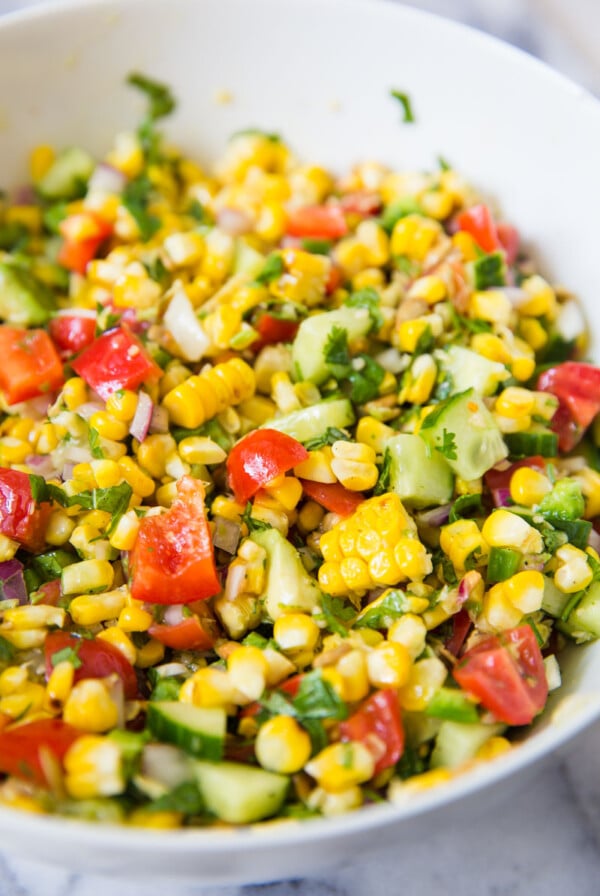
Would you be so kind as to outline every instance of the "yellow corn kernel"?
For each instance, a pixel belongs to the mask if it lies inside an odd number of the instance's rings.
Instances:
[[[133,549],[139,531],[140,521],[134,511],[129,511],[119,519],[115,529],[109,539],[110,546],[119,551],[129,551]]]
[[[49,454],[56,449],[59,443],[59,434],[55,425],[51,423],[43,423],[39,429],[36,445],[36,452],[42,454]]]
[[[494,407],[495,412],[503,416],[511,418],[517,418],[534,413],[535,403],[535,394],[529,390],[521,387],[508,387],[503,390],[496,400]]]
[[[158,302],[162,291],[160,286],[156,281],[149,277],[145,269],[135,261],[121,274],[117,278],[112,287],[112,291],[114,303],[117,308],[126,308],[147,309],[151,308]]]
[[[471,297],[469,307],[470,312],[473,317],[497,324],[509,325],[513,313],[513,309],[511,301],[501,290],[492,289],[488,289],[484,291],[475,291]]]
[[[32,450],[32,446],[26,441],[8,436],[0,438],[0,462],[6,466],[23,464]]]
[[[156,665],[162,661],[165,653],[165,646],[160,642],[152,638],[137,650],[137,657],[135,665],[140,668],[149,668]]]
[[[388,798],[392,803],[401,804],[406,800],[411,798],[413,794],[433,789],[450,781],[453,776],[451,771],[446,768],[438,768],[413,776],[405,781],[398,778],[394,778],[390,786],[388,793]]]
[[[227,408],[251,397],[255,390],[255,373],[241,358],[233,358],[214,367],[197,376],[193,376],[169,392],[162,401],[169,412],[172,422],[187,428],[195,428]],[[139,450],[147,443],[146,439]]]
[[[234,499],[218,495],[215,499],[212,504],[211,510],[213,518],[219,516],[237,523],[241,522],[241,517],[245,510],[245,506],[236,502]]]
[[[4,535],[0,534],[0,562],[6,561],[12,559],[15,555],[20,546],[19,543],[11,539]]]
[[[238,411],[241,416],[248,419],[255,427],[260,427],[274,416],[275,410],[275,404],[269,399],[259,395],[256,395],[242,402],[238,406]]]
[[[341,558],[339,567],[340,573],[348,589],[358,592],[363,592],[369,589],[372,581],[369,567],[365,561],[359,557],[350,556]]]
[[[168,434],[154,434],[147,437],[139,446],[137,453],[137,460],[140,466],[145,470],[155,479],[160,479],[165,475],[167,458],[176,450],[176,444],[173,438]],[[130,467],[129,471],[123,466],[126,481],[129,481],[128,476],[135,475],[135,472],[130,465],[125,465]]]
[[[505,594],[513,605],[524,614],[535,613],[541,609],[544,593],[544,577],[540,572],[533,570],[525,570],[514,575],[503,582]]]
[[[426,275],[416,279],[408,291],[407,296],[410,299],[420,299],[431,305],[444,300],[447,296],[447,286],[443,279],[436,275]]]
[[[548,342],[548,333],[538,319],[526,317],[521,319],[519,325],[519,332],[522,337],[531,347],[536,352],[540,351]]]
[[[241,646],[232,652],[227,661],[227,674],[232,685],[247,701],[258,700],[264,691],[266,684],[266,677],[268,673],[268,664],[263,652],[258,648],[250,646]]]
[[[544,474],[536,470],[526,467],[519,467],[513,474],[510,480],[510,494],[511,498],[515,503],[531,507],[540,503],[546,494],[552,490],[552,484],[549,478]]]
[[[259,212],[254,229],[256,234],[262,239],[268,242],[275,242],[279,240],[285,231],[286,219],[286,214],[284,209],[280,202],[271,201],[263,203],[260,207]]]
[[[74,594],[82,594],[89,595],[93,592],[104,591],[112,586],[114,578],[114,569],[107,560],[85,560],[81,562],[72,564],[64,568],[62,574],[62,592],[67,595]]]
[[[79,625],[91,625],[117,618],[126,604],[126,594],[124,588],[99,594],[86,594],[73,598],[69,605],[69,612],[74,622]]]
[[[73,687],[74,675],[75,670],[73,664],[69,660],[64,660],[57,663],[53,668],[46,686],[46,696],[51,708],[61,707],[66,701]]]
[[[559,563],[554,576],[554,583],[563,593],[573,593],[586,588],[592,580],[593,572],[587,561],[586,553],[570,544],[566,544],[560,547],[556,552],[555,556]]]
[[[42,604],[35,605],[24,605],[4,610],[3,617],[3,622],[6,627],[15,630],[26,630],[54,626],[63,629],[66,619],[66,612],[63,608]]]
[[[395,641],[383,641],[367,654],[367,667],[369,682],[374,688],[384,688],[388,687],[399,688],[404,686],[408,681],[410,673],[411,659],[407,648]]]
[[[319,638],[320,630],[316,623],[311,616],[303,613],[290,613],[281,616],[274,622],[273,636],[279,648],[286,653],[293,654],[301,650],[314,650]]]
[[[107,400],[105,405],[107,414],[123,423],[130,423],[133,419],[137,407],[138,397],[136,393],[130,390],[117,390],[111,394]]]
[[[122,764],[121,751],[117,743],[109,738],[89,735],[83,735],[72,744],[64,757],[65,775],[65,786],[70,797],[77,799],[91,799],[96,797],[116,795],[122,792],[125,786]]]
[[[420,196],[420,204],[425,214],[437,220],[442,221],[450,215],[454,207],[454,198],[451,192],[440,186],[426,191]]]
[[[29,719],[36,713],[43,709],[46,696],[45,688],[41,684],[28,682],[18,692],[7,696],[0,699],[0,713],[10,717],[14,720],[20,720],[26,717]]]
[[[406,613],[392,623],[387,633],[387,641],[397,643],[405,648],[412,662],[419,657],[425,648],[427,632],[427,628],[421,617],[412,613]]]
[[[339,660],[335,667],[341,678],[343,700],[350,702],[359,701],[367,696],[369,692],[369,680],[365,655],[361,649],[353,649]]]
[[[325,514],[324,509],[318,504],[311,500],[307,500],[303,505],[299,512],[297,522],[297,526],[302,534],[306,535],[317,530],[321,523]]]
[[[346,743],[336,743],[327,747],[315,756],[305,767],[305,771],[316,780],[324,790],[334,793],[343,791],[353,786],[368,781],[374,774],[375,762],[371,753],[363,744],[357,741],[350,741]]]
[[[4,697],[22,690],[28,681],[28,671],[26,667],[22,666],[8,666],[0,675],[0,697]]]
[[[166,252],[173,267],[180,268],[195,266],[200,262],[204,252],[204,241],[202,235],[196,232],[178,232],[170,235],[165,239],[163,245]]]
[[[120,420],[104,411],[99,411],[91,415],[89,422],[90,427],[96,430],[101,437],[117,441],[125,439],[128,434],[128,428],[126,424]]]
[[[478,621],[481,628],[496,632],[503,631],[516,626],[520,623],[523,615],[522,611],[516,607],[510,598],[509,594],[504,586],[505,582],[500,582],[492,587],[484,597],[482,613]]]
[[[475,520],[461,519],[442,528],[440,535],[440,546],[450,559],[456,570],[464,572],[467,560],[470,556],[475,555],[485,558],[488,552],[488,547],[484,534],[479,529]]]
[[[289,476],[281,475],[264,486],[264,490],[273,500],[278,502],[286,511],[293,511],[300,500],[302,496],[302,486],[298,479],[293,476]]]
[[[422,262],[438,240],[442,233],[442,229],[438,222],[416,214],[412,214],[400,218],[395,225],[392,233],[390,245],[392,256],[400,255],[416,261]]]
[[[279,715],[267,720],[259,729],[255,743],[255,751],[259,764],[264,768],[270,771],[283,774],[293,774],[301,770],[310,758],[311,750],[311,740],[308,734],[292,717],[285,715]]]
[[[98,488],[109,488],[119,484],[123,478],[121,467],[116,461],[107,459],[98,459],[90,461],[90,465],[94,478]]]
[[[337,479],[331,468],[332,458],[331,452],[325,448],[309,451],[309,457],[304,461],[294,467],[294,475],[300,478],[323,483],[334,483]]]
[[[142,171],[144,164],[144,159],[143,150],[136,135],[131,133],[123,132],[116,136],[114,142],[114,148],[107,154],[107,163],[118,169],[129,178],[135,178]]]
[[[556,317],[558,308],[557,304],[556,295],[551,286],[540,275],[534,275],[527,278],[521,283],[521,287],[527,295],[526,301],[520,303],[519,307],[519,311],[522,315],[529,316],[536,318],[542,317],[546,317],[552,320]]]
[[[41,180],[50,168],[54,161],[56,156],[54,149],[50,145],[44,144],[40,144],[32,150],[29,160],[29,168],[32,181],[35,185]]]
[[[424,317],[420,317],[402,321],[398,327],[397,338],[397,343],[400,350],[404,352],[414,353],[420,340],[430,328],[430,322]]]
[[[383,271],[375,267],[370,268],[366,268],[356,274],[352,279],[352,291],[358,291],[367,287],[381,288],[385,286],[385,277]]]
[[[340,571],[340,566],[338,563],[325,561],[321,566],[318,573],[319,583],[325,592],[332,596],[339,596],[348,594],[348,587],[345,582]]]
[[[112,698],[104,681],[100,679],[89,678],[81,680],[74,685],[66,701],[63,712],[64,721],[83,731],[94,733],[102,733],[115,727],[119,720],[119,711],[116,703]]]
[[[358,442],[368,445],[373,448],[376,454],[382,454],[387,440],[396,433],[391,427],[370,416],[361,417],[358,422],[356,430],[356,438]]]
[[[60,546],[66,543],[69,539],[75,527],[75,522],[62,510],[53,511],[49,519],[45,534],[45,539],[48,544],[55,546]]]
[[[284,275],[270,284],[270,290],[272,294],[285,301],[301,302],[308,307],[312,307],[321,302],[323,298],[331,267],[331,261],[328,257],[316,255],[297,249],[287,249],[282,252],[286,270]]]
[[[505,737],[497,736],[489,739],[478,749],[475,755],[475,759],[482,761],[490,761],[508,752],[512,747],[511,743]]]
[[[455,248],[459,250],[462,256],[463,261],[473,261],[477,258],[479,253],[477,244],[474,238],[466,231],[459,230],[452,238],[452,242]]]
[[[218,444],[208,437],[204,437],[197,436],[183,439],[179,444],[178,449],[179,454],[182,460],[190,464],[205,464],[209,465],[222,463],[226,458],[226,453]]]
[[[491,333],[475,333],[471,340],[471,348],[479,354],[491,360],[504,364],[508,364],[512,362],[512,355],[501,338]]]
[[[236,696],[235,690],[228,673],[224,669],[209,666],[198,670],[183,683],[178,699],[183,702],[187,702],[202,707],[220,707],[229,708],[234,705]]]
[[[149,497],[154,491],[155,485],[153,479],[145,473],[135,461],[129,456],[124,456],[117,461],[123,479],[131,486],[132,490],[142,498]],[[170,437],[165,440],[156,440],[151,442],[143,452],[141,450],[153,436],[149,436],[140,447],[138,454],[138,459],[146,468],[150,464],[152,474],[158,470],[160,474],[157,478],[164,474],[164,464],[168,449],[171,445]],[[140,451],[142,455],[140,459]]]
[[[73,531],[69,540],[72,545],[81,557],[87,560],[108,560],[115,559],[115,552],[106,539],[102,537],[98,528],[85,524],[76,527]]]
[[[136,648],[131,640],[119,625],[114,625],[102,630],[96,637],[111,644],[120,651],[127,660],[134,666],[137,658],[137,652]]]
[[[119,614],[117,624],[122,631],[131,632],[140,632],[147,631],[154,621],[152,615],[140,605],[134,604],[123,607]]]
[[[444,685],[447,675],[446,666],[438,659],[434,657],[430,657],[418,661],[411,667],[408,681],[399,691],[400,704],[406,711],[422,711],[428,704],[437,690]]]
[[[169,810],[156,810],[150,807],[139,807],[130,813],[127,820],[129,824],[138,827],[163,830],[175,829],[181,827],[183,818],[183,813]]]
[[[339,792],[332,793],[327,791],[321,787],[315,787],[309,795],[306,801],[308,807],[321,812],[323,816],[330,817],[344,814],[353,809],[359,808],[363,803],[363,794],[360,786],[351,786]]]
[[[61,396],[68,410],[73,411],[77,411],[79,407],[88,400],[88,393],[87,386],[84,380],[78,377],[73,377],[66,381],[62,389]]]
[[[485,520],[481,534],[488,545],[499,547],[511,547],[526,553],[540,553],[543,549],[543,542],[541,534],[523,519],[510,511],[503,509],[497,509]]]

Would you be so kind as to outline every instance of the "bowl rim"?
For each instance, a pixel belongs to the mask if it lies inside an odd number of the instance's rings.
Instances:
[[[375,830],[452,805],[480,790],[485,790],[549,755],[600,718],[600,681],[597,692],[572,695],[572,709],[514,749],[488,763],[475,766],[428,790],[423,791],[401,802],[369,805],[340,816],[298,820],[276,819],[242,827],[157,829],[87,821],[74,817],[30,813],[0,805],[0,830],[11,833],[6,845],[12,845],[22,834],[43,836],[51,832],[63,833],[69,846],[113,847],[125,845],[137,855],[151,847],[160,850],[164,856],[193,852],[200,858],[206,853],[229,854],[233,848],[239,853],[254,851],[262,842],[271,846],[306,845],[313,841],[334,840],[350,834]],[[584,106],[587,113],[600,119],[600,102],[589,90],[526,51],[473,26],[393,0],[302,0],[303,7],[337,7],[345,13],[377,8],[377,14],[393,21],[403,19],[429,23],[432,28],[445,29],[448,34],[469,34],[469,40],[477,42],[508,61],[517,60],[521,70],[529,69],[554,83],[556,89],[569,92],[573,100]],[[75,13],[109,10],[116,12],[124,7],[147,5],[147,0],[51,0],[11,11],[0,16],[0,35],[39,22],[50,21]],[[261,0],[274,8],[282,0]]]

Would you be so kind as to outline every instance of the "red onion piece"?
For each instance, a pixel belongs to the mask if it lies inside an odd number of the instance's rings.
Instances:
[[[121,171],[106,163],[99,163],[93,172],[88,183],[88,192],[94,191],[112,193],[121,193],[126,185],[126,177]]]
[[[252,228],[252,222],[249,216],[243,210],[226,207],[217,212],[216,219],[218,227],[233,236],[242,235],[249,232]]]
[[[89,401],[79,406],[76,411],[77,415],[86,420],[90,419],[92,415],[100,411],[104,411],[105,403]]]
[[[69,462],[64,463],[61,475],[62,480],[66,481],[72,478],[73,474],[73,470],[75,465],[73,462],[69,461]]]
[[[509,506],[512,502],[509,488],[500,488],[492,490],[492,496],[494,503],[495,507],[504,507]]]
[[[159,405],[155,405],[153,409],[151,421],[150,420],[149,433],[156,434],[167,433],[169,430],[169,422],[168,411],[163,407]]]
[[[147,435],[149,430],[153,415],[154,405],[151,399],[147,393],[141,391],[138,396],[138,400],[135,413],[129,429],[131,435],[140,442],[143,442]]]
[[[48,455],[41,455],[34,454],[26,456],[25,463],[33,469],[35,473],[47,479],[51,479],[58,476],[58,472],[52,458]]]
[[[590,531],[587,542],[589,546],[595,550],[596,552],[600,552],[600,534],[593,527]]]
[[[15,558],[0,563],[0,591],[3,599],[16,600],[21,604],[26,604],[28,601],[28,594],[23,574],[23,564]]]
[[[241,532],[241,528],[239,524],[220,516],[215,516],[214,519],[215,526],[212,540],[215,547],[225,551],[230,554],[235,554],[240,538]]]
[[[475,570],[471,570],[465,574],[459,582],[457,602],[459,606],[462,606],[469,598],[475,589],[479,586],[482,581],[480,573]]]
[[[452,505],[453,504],[449,503],[417,514],[417,520],[419,523],[433,527],[438,527],[447,523]]]

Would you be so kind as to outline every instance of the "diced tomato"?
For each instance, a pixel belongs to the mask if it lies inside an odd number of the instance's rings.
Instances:
[[[391,688],[377,691],[365,701],[353,715],[339,724],[340,740],[345,741],[354,740],[363,743],[372,754],[375,760],[375,775],[392,766],[401,758],[404,748],[404,733],[397,691]]]
[[[60,719],[44,718],[0,730],[0,772],[20,778],[42,787],[48,786],[44,768],[43,752],[50,754],[60,764],[70,747],[83,733]]]
[[[49,333],[54,343],[60,351],[70,354],[77,353],[91,344],[95,338],[96,322],[95,317],[76,314],[58,315],[49,322]]]
[[[289,342],[293,340],[299,327],[299,322],[294,320],[287,320],[276,317],[268,313],[263,313],[256,324],[256,328],[261,339],[252,344],[253,349],[261,348],[266,345]]]
[[[452,616],[452,634],[447,640],[444,645],[446,650],[455,656],[458,657],[468,634],[472,626],[471,620],[467,611],[464,608]]]
[[[345,213],[354,214],[364,217],[375,215],[380,211],[382,204],[381,196],[377,193],[366,190],[359,190],[354,192],[346,194],[340,198],[339,204]]]
[[[298,237],[321,239],[337,239],[347,235],[348,228],[343,209],[338,205],[316,205],[297,208],[289,213],[286,228],[287,235]]]
[[[149,635],[166,646],[176,650],[207,650],[214,646],[219,634],[215,620],[201,619],[195,614],[173,625],[165,624],[152,624],[148,630]]]
[[[26,473],[8,468],[0,468],[0,533],[14,540],[27,549],[34,552],[40,551],[45,545],[45,531],[52,508],[50,503],[37,504],[33,497],[30,478]]]
[[[546,704],[548,688],[542,655],[534,633],[529,625],[522,625],[516,628],[486,639],[467,652],[454,669],[453,674],[461,688],[479,699],[484,707],[499,720],[511,725],[528,725]]]
[[[326,283],[325,290],[327,295],[331,295],[333,293],[342,285],[343,279],[343,275],[341,269],[336,264],[332,263],[329,273],[328,279]]]
[[[562,451],[569,451],[579,442],[585,430],[600,411],[600,368],[589,364],[567,361],[543,372],[538,378],[537,389],[553,394],[559,399],[560,405],[552,421],[551,427],[559,435],[559,446]]]
[[[327,510],[345,516],[352,514],[365,499],[362,493],[349,490],[339,483],[322,483],[309,480],[301,479],[301,484],[306,495]]]
[[[227,459],[227,469],[230,486],[238,502],[245,503],[258,492],[260,488],[308,458],[308,452],[300,442],[284,433],[270,429],[258,429],[245,436],[232,448]]]
[[[41,584],[37,590],[36,595],[36,603],[40,603],[46,605],[57,606],[61,595],[61,580],[58,578],[42,584]]]
[[[514,264],[518,255],[520,244],[520,237],[517,229],[512,225],[506,222],[498,222],[496,226],[498,237],[506,254],[506,259],[509,265]]]
[[[149,356],[140,341],[124,325],[101,335],[72,363],[72,367],[101,398],[105,400],[116,391],[122,389],[135,389],[144,382],[158,380],[163,372]]]
[[[63,365],[54,345],[46,331],[39,329],[29,330],[7,326],[0,326],[0,386],[9,405],[58,390],[64,383]]]
[[[95,256],[100,246],[112,233],[112,225],[94,213],[86,211],[69,216],[60,223],[59,228],[64,241],[58,252],[58,260],[61,265],[69,270],[84,275],[88,264]]]
[[[516,470],[522,467],[528,467],[543,473],[547,465],[551,460],[538,455],[524,458],[512,464],[505,469],[501,470],[491,469],[484,474],[484,480],[487,487],[492,491],[500,489],[509,489],[512,476]]]
[[[206,599],[218,593],[221,587],[215,564],[213,546],[204,504],[204,489],[202,483],[189,476],[183,476],[177,483],[177,497],[167,512],[158,516],[148,516],[141,520],[138,535],[133,549],[130,554],[131,592],[134,599],[152,603],[169,604],[182,604]]]
[[[47,634],[44,646],[46,674],[48,679],[54,667],[52,659],[55,654],[69,647],[74,653],[81,664],[74,670],[74,682],[90,678],[103,678],[115,673],[122,679],[125,698],[132,699],[136,697],[138,690],[136,673],[133,667],[120,650],[110,643],[101,639],[91,639],[79,637],[64,631],[54,631]]]
[[[503,248],[493,217],[487,205],[479,204],[466,209],[457,216],[457,224],[460,229],[470,234],[485,252],[492,252]]]

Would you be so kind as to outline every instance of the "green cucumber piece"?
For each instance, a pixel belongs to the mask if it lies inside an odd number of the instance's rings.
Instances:
[[[70,551],[60,548],[35,556],[31,561],[30,567],[40,578],[41,582],[48,582],[60,577],[64,568],[78,561],[78,556]]]
[[[324,355],[328,339],[335,326],[345,330],[350,344],[357,339],[367,334],[372,326],[372,320],[367,309],[359,308],[342,307],[331,311],[314,314],[301,322],[292,347],[293,368],[298,371],[298,379],[310,381],[318,385],[330,378],[332,374]]]
[[[147,724],[153,735],[159,740],[177,745],[191,755],[216,760],[222,758],[226,728],[226,711],[221,708],[204,708],[176,701],[154,701],[147,704]]]
[[[491,738],[500,734],[505,730],[506,726],[502,724],[485,724],[480,722],[467,724],[454,721],[444,721],[440,727],[431,757],[431,768],[455,768],[474,758],[478,750]]]
[[[38,326],[46,323],[56,308],[56,303],[52,291],[37,279],[28,271],[9,262],[0,262],[0,319],[14,326]]]
[[[501,582],[509,578],[518,571],[522,560],[521,552],[508,548],[497,547],[493,546],[490,551],[487,572],[487,582],[490,584]]]
[[[244,274],[250,277],[254,277],[260,272],[264,265],[266,256],[258,251],[248,244],[245,240],[238,238],[236,242],[233,269],[233,274]]]
[[[419,433],[432,449],[440,449],[451,438],[454,444],[452,451],[446,451],[446,458],[449,465],[460,478],[467,481],[479,478],[494,465],[507,456],[508,451],[494,418],[473,388],[442,401],[425,419]]]
[[[591,585],[588,591],[577,605],[571,612],[566,622],[559,623],[560,630],[569,635],[579,643],[600,638],[600,583],[596,582]],[[573,595],[567,595],[568,599]]]
[[[476,259],[467,266],[472,279],[475,290],[483,290],[493,287],[505,286],[506,282],[506,264],[504,252],[497,251],[482,256]]]
[[[592,522],[580,519],[576,520],[571,520],[563,519],[553,514],[545,513],[543,518],[555,528],[566,533],[569,543],[584,551],[587,546],[589,534],[592,528]]]
[[[462,723],[479,723],[479,716],[475,705],[464,692],[456,688],[441,687],[435,694],[425,709],[425,715],[432,717]]]
[[[267,554],[266,587],[263,595],[264,607],[270,619],[274,621],[285,613],[296,612],[311,613],[320,603],[321,593],[316,583],[306,570],[295,547],[275,528],[253,532],[251,538],[255,543],[264,548]]]
[[[95,161],[91,155],[79,147],[71,147],[61,151],[37,186],[39,192],[46,200],[72,199],[81,196],[85,191],[85,186],[95,167]]]
[[[453,493],[454,479],[452,472],[446,460],[437,452],[432,452],[425,442],[417,435],[401,433],[390,438],[384,446],[390,457],[390,490],[396,492],[407,506],[420,509],[428,506],[446,504],[451,498]]]
[[[194,765],[197,782],[206,808],[220,820],[233,824],[249,824],[275,815],[281,807],[286,797],[289,787],[289,777],[266,771],[260,768],[233,762],[212,763],[197,761]]]
[[[480,395],[486,396],[491,395],[496,391],[498,384],[509,376],[507,369],[503,364],[488,359],[474,351],[457,345],[453,345],[435,355],[442,368],[449,377],[452,384],[452,394],[461,393],[471,388]]]
[[[328,428],[342,429],[352,425],[356,419],[350,400],[343,398],[324,401],[269,421],[263,425],[263,428],[275,429],[303,442],[322,436]]]
[[[505,434],[504,438],[511,456],[523,456],[527,457],[537,455],[552,458],[558,455],[558,437],[556,433],[540,425],[527,431],[522,432]]]
[[[553,579],[548,576],[544,576],[544,593],[542,603],[542,610],[549,615],[555,618],[559,619],[562,615],[571,597],[571,595],[561,591],[554,583]]]

